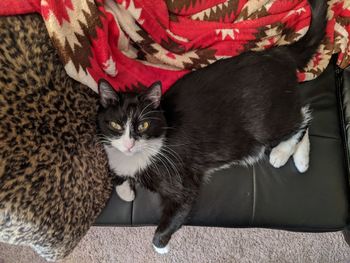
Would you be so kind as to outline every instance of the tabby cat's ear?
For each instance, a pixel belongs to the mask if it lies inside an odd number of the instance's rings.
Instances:
[[[160,104],[162,92],[162,86],[160,81],[153,83],[148,89],[146,92],[146,98],[151,101],[153,102],[153,106],[154,108],[158,108]]]
[[[111,105],[115,105],[118,103],[119,99],[117,92],[113,89],[113,88],[106,80],[102,79],[100,79],[98,83],[98,93],[99,91],[100,101],[101,105],[105,108]]]

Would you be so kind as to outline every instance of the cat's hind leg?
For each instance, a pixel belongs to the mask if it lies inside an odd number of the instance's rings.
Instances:
[[[310,149],[310,144],[308,130],[307,130],[301,141],[297,144],[295,152],[293,156],[294,163],[297,169],[300,173],[303,173],[307,171],[309,167]]]
[[[282,142],[272,149],[270,156],[270,164],[276,168],[280,168],[281,166],[285,165],[288,160],[293,155],[294,164],[299,172],[302,173],[306,172],[309,166],[309,162],[310,146],[308,130],[306,130],[301,140],[299,138],[301,137],[299,133],[293,136],[287,140]]]
[[[287,140],[280,143],[275,147],[272,149],[269,157],[269,161],[272,166],[276,168],[279,168],[286,164],[289,159],[294,153],[297,145],[300,140],[300,132],[297,133]]]
[[[279,168],[286,164],[290,157],[297,151],[298,153],[294,159],[299,164],[296,164],[298,170],[303,171],[307,171],[307,166],[305,169],[306,161],[308,165],[308,159],[305,158],[303,162],[302,159],[305,155],[309,156],[308,131],[307,133],[308,126],[311,120],[311,113],[308,105],[301,108],[302,122],[298,131],[287,140],[281,142],[275,147],[272,150],[269,158],[270,164],[276,168]],[[299,144],[301,147],[299,151]]]

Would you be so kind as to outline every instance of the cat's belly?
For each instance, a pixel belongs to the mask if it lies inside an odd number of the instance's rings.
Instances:
[[[226,169],[234,165],[252,166],[254,164],[261,160],[265,155],[265,151],[267,149],[263,146],[253,153],[245,157],[240,160],[236,160],[220,166],[208,169],[205,173],[205,180],[209,178],[212,173],[219,170]]]

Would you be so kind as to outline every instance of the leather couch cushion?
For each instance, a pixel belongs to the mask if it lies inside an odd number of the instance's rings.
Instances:
[[[298,173],[291,159],[284,167],[277,169],[273,168],[268,162],[268,158],[253,167],[233,167],[216,172],[209,183],[203,186],[200,197],[189,220],[188,225],[232,227],[264,227],[306,231],[328,231],[341,229],[346,225],[348,213],[347,182],[347,171],[344,156],[344,144],[338,110],[337,90],[335,78],[335,67],[332,63],[318,79],[299,85],[306,103],[310,103],[313,113],[313,120],[310,128],[311,152],[310,168],[305,174]],[[106,207],[95,223],[97,225],[143,225],[156,224],[160,216],[160,208],[158,196],[145,189],[138,187],[135,202],[129,203],[120,200],[114,192]]]

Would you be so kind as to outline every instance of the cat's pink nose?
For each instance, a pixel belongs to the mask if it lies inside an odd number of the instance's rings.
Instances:
[[[132,148],[133,148],[135,144],[135,140],[127,140],[129,141],[125,141],[124,143],[125,149],[126,147],[129,152]]]

